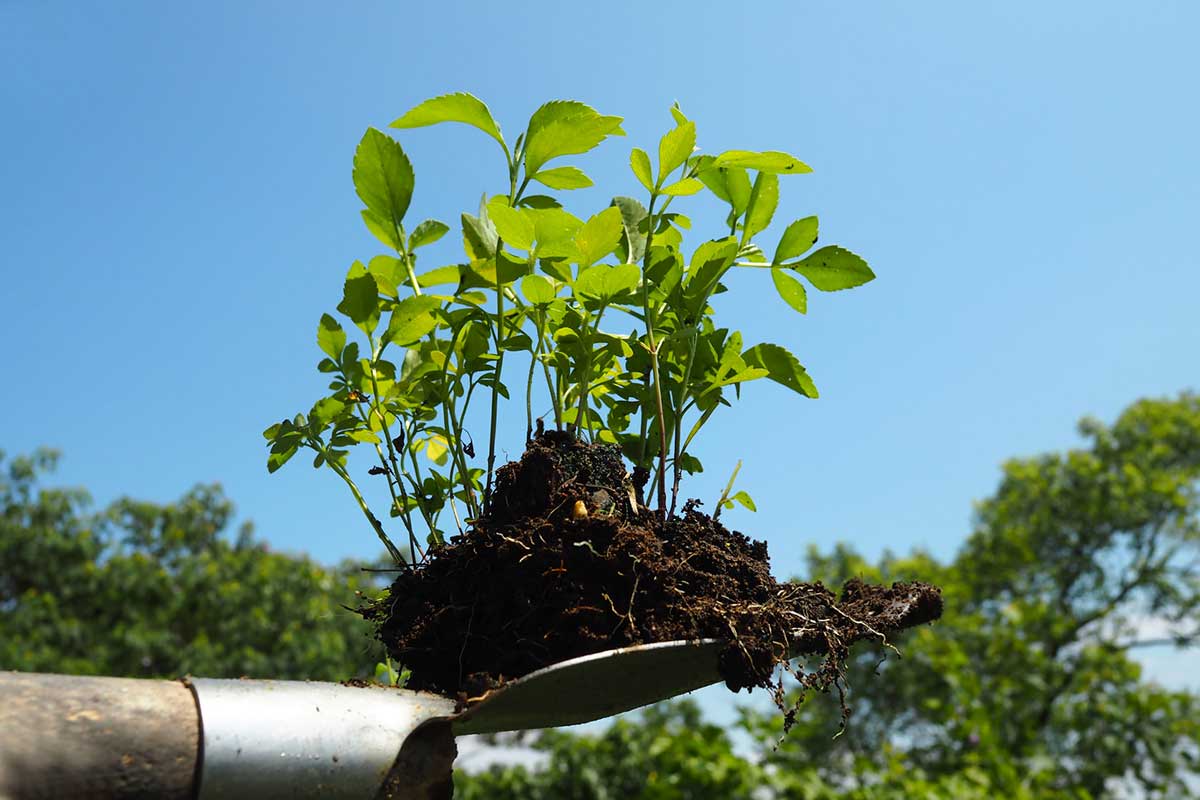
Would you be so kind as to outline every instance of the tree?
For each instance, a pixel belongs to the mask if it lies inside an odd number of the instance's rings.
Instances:
[[[686,767],[690,736],[714,736],[707,758],[716,770],[759,782],[754,797],[805,800],[860,800],[1025,798],[1192,797],[1200,784],[1200,696],[1148,683],[1130,652],[1148,645],[1196,646],[1200,587],[1200,398],[1186,393],[1173,400],[1144,400],[1127,409],[1111,427],[1089,419],[1079,425],[1086,446],[1066,452],[1009,461],[997,492],[978,506],[975,530],[948,564],[920,551],[904,558],[887,554],[875,565],[844,545],[827,554],[810,552],[810,576],[834,586],[853,576],[872,582],[918,578],[943,586],[947,612],[937,625],[911,632],[899,644],[901,659],[887,649],[860,647],[849,663],[844,682],[854,714],[842,736],[839,703],[821,696],[806,701],[791,732],[775,750],[781,727],[776,716],[743,709],[742,724],[758,750],[749,761],[731,752],[725,731],[704,731],[698,719],[685,721],[673,707],[647,713],[639,723],[619,722],[598,738],[555,732],[538,745],[551,756],[545,773],[501,769],[457,779],[468,798],[486,787],[504,798],[741,796],[734,793],[687,794],[693,787],[674,784],[668,794],[654,787],[646,775],[692,776]],[[583,769],[613,777],[619,792],[561,777]]]
[[[720,727],[703,721],[698,705],[687,699],[662,703],[644,710],[636,719],[618,719],[600,735],[580,735],[555,730],[543,732],[532,745],[550,757],[545,770],[529,770],[520,766],[494,766],[485,772],[469,776],[456,771],[456,798],[467,800],[591,800],[646,798],[658,800],[750,800],[757,797],[766,777],[759,767],[734,753],[729,735]]]
[[[218,486],[196,486],[175,503],[162,505],[123,498],[99,513],[88,513],[88,493],[78,489],[43,488],[39,480],[57,464],[57,453],[42,449],[28,457],[0,458],[0,669],[148,677],[184,676],[343,679],[366,673],[380,657],[364,623],[340,604],[355,604],[354,590],[372,588],[350,564],[329,570],[304,557],[271,552],[246,523],[233,538],[225,533],[235,511]]]

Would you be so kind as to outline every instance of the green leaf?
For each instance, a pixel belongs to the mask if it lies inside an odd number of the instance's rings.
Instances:
[[[644,255],[647,235],[640,229],[648,214],[646,208],[636,199],[618,196],[613,199],[612,204],[621,211],[624,234],[622,238],[621,247],[622,260],[631,263],[640,263]]]
[[[689,121],[679,125],[661,138],[659,146],[659,164],[657,184],[661,185],[667,176],[684,163],[692,153],[695,147],[696,135],[695,124]]]
[[[430,270],[417,276],[418,285],[423,288],[433,286],[452,284],[456,285],[461,281],[462,265],[448,265]],[[406,277],[402,283],[409,286],[409,281]]]
[[[798,393],[811,398],[818,398],[818,391],[804,368],[793,354],[779,345],[763,343],[752,347],[742,355],[746,365],[762,367],[767,370],[768,378]]]
[[[775,151],[758,152],[735,150],[731,150],[718,155],[713,162],[713,166],[720,167],[737,167],[756,170],[766,173],[779,174],[793,174],[808,173],[812,171],[810,167],[793,156],[786,153]]]
[[[756,505],[750,495],[745,490],[740,490],[733,495],[730,499],[740,504],[749,510],[753,512],[757,511]]]
[[[490,200],[487,206],[487,214],[495,228],[497,233],[504,243],[517,250],[527,251],[532,248],[535,234],[535,225],[526,210],[509,207],[507,197],[497,195]]]
[[[427,295],[409,296],[397,303],[391,314],[384,341],[402,346],[406,346],[422,338],[436,327],[438,319],[432,312],[441,305],[441,300]]]
[[[343,301],[337,307],[339,311],[351,319],[364,333],[371,335],[377,326],[380,318],[378,304],[379,294],[375,278],[369,274],[360,262],[355,262],[344,285]]]
[[[335,360],[339,358],[346,342],[346,335],[341,325],[330,314],[323,314],[318,325],[317,342],[321,350]]]
[[[823,291],[835,291],[854,287],[867,283],[876,277],[864,259],[849,250],[836,246],[826,246],[798,262],[787,266],[794,269],[809,280],[816,289]]]
[[[597,264],[582,270],[573,288],[576,295],[606,303],[637,287],[641,275],[639,266],[631,264],[622,264],[615,267],[601,264]]]
[[[534,305],[545,305],[552,301],[556,294],[553,284],[543,276],[533,274],[522,277],[520,284],[522,292],[528,302]]]
[[[687,178],[671,184],[661,189],[661,194],[669,196],[679,196],[692,195],[698,193],[704,188],[704,184],[700,181],[694,178]]]
[[[296,454],[298,446],[293,446],[280,452],[273,452],[269,454],[267,466],[269,473],[274,473]]]
[[[422,127],[444,122],[458,122],[478,128],[505,146],[499,126],[492,116],[487,106],[479,99],[468,93],[454,93],[428,99],[412,109],[391,123],[390,127],[399,128],[411,128]]]
[[[574,166],[565,166],[539,171],[530,178],[554,189],[567,190],[586,188],[592,186],[594,182],[583,172]]]
[[[761,171],[756,178],[746,213],[745,228],[745,240],[748,241],[754,236],[768,227],[778,204],[778,179],[775,175]]]
[[[574,236],[574,241],[579,253],[579,264],[585,267],[593,264],[610,253],[618,246],[623,230],[623,222],[622,213],[619,208],[610,206],[589,219]]]
[[[683,114],[677,101],[671,105],[670,112],[677,125],[681,125],[688,122],[687,117]]]
[[[545,209],[526,209],[526,214],[532,219],[535,229],[536,251],[537,257],[571,257],[574,253],[573,236],[583,226],[583,221],[561,208],[547,208]]]
[[[449,230],[449,226],[442,222],[432,219],[427,219],[419,224],[409,236],[408,249],[412,250],[435,242],[444,236]]]
[[[398,287],[407,277],[407,270],[403,263],[398,258],[381,255],[372,258],[368,265],[367,271],[375,278],[378,290],[382,294],[395,299],[398,294]]]
[[[315,403],[310,411],[309,416],[310,421],[316,421],[321,428],[336,419],[347,409],[347,403],[332,397],[325,397]]]
[[[390,219],[382,218],[368,209],[362,209],[360,213],[364,223],[371,234],[390,249],[399,251],[403,249],[403,241],[399,235],[399,230],[395,227]]]
[[[396,236],[411,200],[414,188],[414,174],[411,164],[398,142],[377,129],[369,127],[356,149],[353,164],[353,180],[357,194],[369,211],[374,222]]]
[[[541,106],[531,117],[525,138],[524,158],[526,174],[537,174],[544,164],[552,159],[565,155],[581,154],[589,151],[610,135],[625,135],[620,127],[621,117],[601,115],[588,105],[577,101],[552,101]]]
[[[630,165],[632,170],[639,181],[648,192],[654,192],[655,188],[655,182],[652,177],[652,169],[650,160],[648,155],[644,150],[634,147],[631,152]]]
[[[471,215],[464,212],[461,216],[462,233],[465,253],[472,261],[490,258],[495,255],[498,242],[498,234],[490,219],[485,215],[481,217]]]
[[[776,250],[772,264],[780,264],[789,259],[801,255],[816,243],[818,236],[818,217],[810,216],[793,222],[788,226],[783,235]]]
[[[807,302],[806,291],[802,283],[781,269],[772,269],[771,274],[776,289],[782,299],[790,306],[801,314],[805,314],[807,309]]]

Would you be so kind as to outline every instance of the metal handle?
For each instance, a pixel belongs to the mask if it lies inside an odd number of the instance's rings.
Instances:
[[[356,798],[430,800],[449,796],[452,763],[456,753],[447,716],[453,712],[453,701],[433,695],[378,687],[349,687],[338,684],[279,681],[193,679],[185,682],[0,672],[0,800],[32,800],[42,798],[179,798]]]

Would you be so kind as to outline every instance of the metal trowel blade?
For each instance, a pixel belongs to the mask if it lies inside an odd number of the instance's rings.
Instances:
[[[459,735],[535,729],[578,724],[596,720],[676,696],[720,681],[716,662],[723,642],[710,639],[647,644],[605,651],[554,664],[490,691],[474,705],[451,718],[454,734]]]

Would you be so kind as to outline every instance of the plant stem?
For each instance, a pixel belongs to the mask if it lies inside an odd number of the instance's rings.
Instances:
[[[656,404],[656,411],[659,424],[660,444],[658,458],[660,476],[665,474],[667,446],[664,405],[662,400],[661,381],[659,371],[658,352],[652,316],[650,312],[648,290],[644,277],[650,263],[650,256],[655,227],[654,210],[657,195],[652,192],[647,214],[648,226],[646,248],[643,260],[643,306],[647,333],[648,349],[651,363]],[[665,483],[662,479],[657,480],[659,512],[660,519],[666,520],[667,510]]]
[[[732,473],[718,502],[714,511],[713,518],[714,522],[718,519],[723,505],[728,499],[729,494],[733,487],[737,476],[743,461],[739,459]]]

